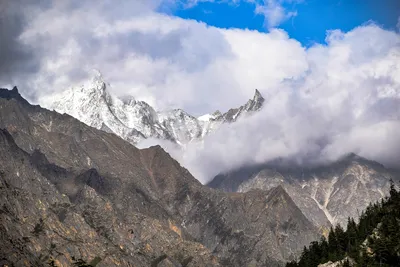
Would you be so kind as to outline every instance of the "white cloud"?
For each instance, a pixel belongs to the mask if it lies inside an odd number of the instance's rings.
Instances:
[[[300,3],[304,0],[182,0],[177,2],[179,4],[184,8],[192,8],[202,2],[212,2],[218,4],[232,4],[237,5],[243,2],[252,4],[256,7],[254,11],[256,14],[264,16],[265,21],[264,23],[266,28],[269,29],[275,28],[285,21],[289,19],[297,16],[297,10],[287,10],[284,6],[284,4]]]
[[[283,3],[286,2],[293,2],[291,1],[268,0],[256,1],[252,0],[249,2],[254,2],[256,6],[255,12],[258,14],[262,14],[265,18],[265,26],[269,29],[273,28],[280,25],[283,22],[293,17],[297,16],[297,11],[289,11],[284,8]]]
[[[130,94],[155,104],[158,108],[181,107],[197,115],[219,109],[223,110],[240,105],[253,94],[255,88],[259,88],[267,100],[263,111],[249,119],[227,126],[207,138],[202,146],[192,144],[183,154],[163,143],[180,162],[186,166],[203,182],[219,172],[246,164],[263,162],[281,157],[289,157],[298,162],[310,163],[335,159],[345,153],[352,152],[393,165],[400,156],[399,104],[400,92],[400,34],[369,24],[345,33],[336,30],[328,33],[325,45],[317,44],[307,49],[280,29],[272,29],[267,33],[236,29],[220,29],[197,22],[159,14],[153,11],[161,2],[126,1],[124,5],[115,6],[112,1],[93,6],[90,1],[74,2],[66,7],[64,1],[56,1],[54,5],[44,10],[31,11],[31,19],[21,38],[40,55],[40,70],[37,75],[19,77],[20,90],[26,94],[30,89],[39,97],[81,83],[87,79],[87,71],[93,68],[100,69],[112,86],[113,93],[121,95]]]
[[[277,84],[265,90],[267,100],[262,111],[248,119],[224,127],[214,134],[207,137],[203,144],[190,144],[185,152],[178,151],[170,146],[164,147],[204,183],[215,175],[248,164],[263,163],[280,158],[286,158],[297,164],[317,164],[335,160],[348,153],[354,152],[367,158],[379,161],[390,166],[397,166],[400,153],[400,35],[380,28],[374,25],[367,25],[345,33],[338,31],[328,32],[327,45],[316,45],[306,50],[293,51],[289,58],[296,58],[297,64],[292,70],[286,66],[279,67],[287,74],[286,79],[278,79]],[[240,60],[243,80],[254,80],[246,76],[246,61]],[[242,35],[243,39],[259,43],[256,38],[252,39],[247,32]],[[288,53],[280,43],[281,50],[275,49],[276,53]],[[260,78],[262,73],[268,76],[269,70],[260,71]],[[277,78],[278,71],[272,75]]]
[[[181,19],[154,13],[136,15],[123,19],[103,20],[102,9],[84,13],[81,9],[73,9],[67,12],[57,6],[38,14],[22,36],[24,41],[31,44],[41,56],[42,60],[40,76],[36,77],[30,85],[39,95],[62,89],[86,79],[86,71],[94,67],[101,70],[108,79],[117,94],[132,94],[142,99],[151,100],[160,108],[166,108],[172,106],[185,108],[197,114],[218,109],[226,110],[234,105],[239,105],[245,99],[251,96],[256,87],[268,88],[279,83],[282,79],[298,75],[306,67],[304,59],[305,55],[304,50],[298,42],[290,39],[285,32],[273,29],[269,35],[250,31],[217,29],[195,21]],[[47,23],[51,18],[53,23]],[[229,94],[229,101],[225,98]]]

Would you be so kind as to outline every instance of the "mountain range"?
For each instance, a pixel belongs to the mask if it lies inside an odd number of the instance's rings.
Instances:
[[[256,166],[245,166],[217,176],[208,185],[229,192],[247,192],[253,189],[268,190],[279,185],[283,187],[310,221],[318,228],[326,229],[338,223],[345,225],[348,217],[358,218],[360,211],[366,208],[369,203],[377,201],[384,197],[391,178],[396,179],[399,174],[388,170],[380,164],[352,154],[346,156],[331,164],[314,168],[305,168],[301,167],[287,168],[274,163],[267,163]],[[224,113],[217,111],[212,114],[207,114],[197,118],[180,109],[165,111],[157,111],[145,102],[129,97],[122,100],[110,94],[107,89],[107,84],[100,73],[96,73],[90,80],[80,87],[73,87],[44,101],[47,107],[61,113],[66,113],[95,128],[114,133],[135,145],[142,140],[149,138],[154,138],[171,141],[182,146],[191,142],[201,141],[205,136],[214,133],[222,124],[234,123],[261,110],[266,101],[256,88],[253,98],[248,100],[246,104],[237,108],[233,108]]]
[[[84,262],[99,266],[276,266],[296,256],[303,246],[318,237],[319,232],[295,204],[281,185],[269,190],[253,190],[246,193],[230,193],[212,189],[199,183],[192,175],[159,146],[140,150],[114,134],[91,127],[66,114],[62,114],[29,104],[14,87],[14,90],[0,89],[0,96],[0,232],[0,258],[3,264],[19,266],[67,266]]]
[[[246,192],[256,189],[268,190],[277,186],[282,186],[307,218],[316,226],[321,229],[326,229],[340,223],[344,228],[348,218],[358,218],[360,214],[370,203],[374,203],[387,196],[390,185],[390,180],[399,180],[399,172],[388,169],[376,162],[365,159],[354,154],[350,154],[333,163],[316,167],[305,168],[272,164],[267,164],[242,168],[215,177],[208,185],[213,188],[218,188],[228,192]]]
[[[204,115],[197,118],[180,109],[175,109],[164,111],[157,111],[146,102],[136,100],[132,97],[126,97],[121,99],[110,94],[107,89],[109,85],[104,80],[100,73],[96,73],[91,79],[79,87],[72,87],[67,90],[57,94],[51,95],[41,100],[41,104],[48,109],[52,109],[60,113],[66,113],[95,128],[116,134],[131,143],[136,144],[143,139],[154,138],[171,141],[180,145],[184,145],[190,142],[198,141],[208,134],[216,130],[221,124],[233,122],[246,115],[261,109],[264,102],[264,98],[256,88],[253,99],[248,100],[246,104],[237,108],[231,109],[224,113],[217,111],[211,114]]]
[[[217,176],[207,185],[203,185],[158,145],[140,150],[133,145],[146,138],[160,138],[182,145],[195,141],[201,141],[204,136],[218,130],[219,125],[236,121],[262,109],[264,99],[259,92],[243,106],[224,113],[218,112],[196,118],[181,110],[157,111],[143,101],[116,98],[107,92],[107,85],[99,75],[86,85],[63,92],[49,105],[53,111],[31,104],[21,96],[16,87],[11,90],[0,89],[0,242],[0,263],[33,266],[68,266],[82,262],[101,266],[278,266],[297,257],[304,246],[326,232],[329,227],[338,223],[342,224],[350,217],[356,217],[371,202],[379,201],[386,194],[390,179],[398,179],[398,172],[386,168],[381,164],[350,154],[331,164],[308,168],[268,162],[257,166],[245,166]]]

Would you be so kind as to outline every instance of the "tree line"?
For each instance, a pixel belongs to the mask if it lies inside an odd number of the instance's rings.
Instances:
[[[314,241],[307,247],[305,246],[299,260],[287,263],[285,267],[310,267],[317,266],[322,263],[342,261],[340,266],[400,266],[400,191],[397,191],[393,181],[391,181],[390,192],[389,196],[374,204],[370,204],[362,213],[357,224],[353,218],[348,218],[346,231],[339,224],[331,228],[327,238],[323,237],[318,241]]]

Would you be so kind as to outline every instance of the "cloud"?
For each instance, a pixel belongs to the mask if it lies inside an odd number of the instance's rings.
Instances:
[[[0,1],[0,41],[1,39],[0,48],[0,80],[4,83],[12,83],[15,77],[14,74],[17,71],[24,74],[34,72],[38,67],[38,63],[33,51],[29,45],[22,42],[20,42],[20,36],[27,24],[27,19],[25,16],[24,12],[34,4],[39,4],[40,1],[34,1],[30,0],[23,3],[19,0],[12,1]]]
[[[34,101],[40,102],[41,97],[87,81],[91,69],[96,68],[102,71],[103,75],[111,85],[112,93],[119,95],[129,94],[149,102],[159,110],[178,106],[196,115],[236,107],[252,96],[255,88],[259,89],[266,99],[264,108],[258,115],[231,125],[226,125],[214,134],[207,137],[202,144],[190,144],[184,152],[165,142],[161,144],[200,180],[205,183],[216,174],[247,164],[258,163],[284,157],[300,164],[311,164],[333,160],[348,152],[355,152],[363,156],[394,166],[400,157],[400,136],[398,100],[400,96],[400,33],[383,29],[373,24],[364,25],[347,32],[335,30],[327,33],[326,44],[316,44],[308,48],[303,47],[298,41],[291,39],[284,30],[272,29],[267,33],[237,29],[220,29],[195,21],[182,19],[154,12],[164,3],[160,1],[122,1],[118,6],[112,1],[102,2],[94,6],[91,1],[52,1],[52,5],[40,6],[27,10],[24,17],[30,21],[17,31],[18,42],[30,47],[38,60],[38,69],[29,76],[17,71],[13,75],[23,94],[31,96]],[[149,139],[144,146],[158,142]]]
[[[229,4],[238,5],[243,2],[253,4],[255,8],[254,12],[256,14],[264,16],[265,21],[264,22],[265,27],[269,30],[278,26],[285,21],[289,19],[297,16],[297,10],[289,10],[284,6],[287,4],[294,4],[303,2],[303,0],[182,0],[174,3],[174,4],[180,6],[186,9],[192,8],[203,2],[210,2],[218,4]]]
[[[35,20],[31,22],[22,35],[22,39],[33,47],[41,60],[40,74],[28,83],[38,99],[43,95],[62,90],[70,86],[82,83],[88,76],[89,70],[93,68],[100,69],[111,84],[115,94],[130,94],[147,101],[161,109],[176,107],[183,108],[195,114],[199,114],[217,109],[227,110],[234,105],[238,105],[252,94],[254,88],[260,86],[267,87],[278,83],[288,76],[296,76],[304,67],[302,57],[306,56],[300,44],[289,38],[284,31],[274,30],[268,35],[262,35],[257,32],[237,30],[223,30],[190,20],[185,20],[152,12],[151,9],[125,18],[115,18],[106,12],[118,13],[119,9],[100,7],[92,7],[90,12],[85,11],[84,1],[81,8],[73,8],[56,5],[35,15]],[[278,49],[283,53],[274,53]],[[214,89],[222,86],[221,90]]]
[[[280,25],[283,22],[293,17],[297,16],[297,11],[288,11],[283,5],[284,2],[295,2],[290,0],[289,1],[267,0],[257,1],[251,0],[251,2],[254,2],[256,6],[255,13],[258,14],[262,14],[265,18],[265,26],[269,29],[273,28]]]
[[[289,58],[296,58],[297,64],[291,75],[287,75],[285,79],[279,79],[279,83],[264,90],[266,101],[262,110],[251,117],[223,127],[213,134],[205,138],[204,143],[190,143],[183,152],[170,145],[161,144],[204,184],[218,173],[225,172],[249,164],[263,163],[283,158],[292,164],[306,166],[330,162],[336,160],[346,154],[353,152],[370,159],[378,161],[392,167],[399,167],[400,145],[400,35],[371,24],[356,28],[346,33],[337,30],[328,32],[326,39],[327,45],[315,45],[306,50],[297,50]],[[251,38],[251,32],[247,32],[241,36],[250,42],[259,43],[256,37],[267,38],[263,35]],[[246,65],[239,61],[243,64],[242,77],[246,77]],[[289,74],[287,66],[283,65],[280,69]],[[289,39],[282,39],[283,43],[290,43]],[[266,69],[260,72],[269,75]],[[283,50],[287,53],[283,46],[279,43]]]

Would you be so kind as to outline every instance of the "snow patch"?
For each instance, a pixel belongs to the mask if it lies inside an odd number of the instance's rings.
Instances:
[[[210,119],[214,118],[214,116],[210,114],[207,114],[203,115],[197,118],[199,121],[207,122],[211,120]]]

